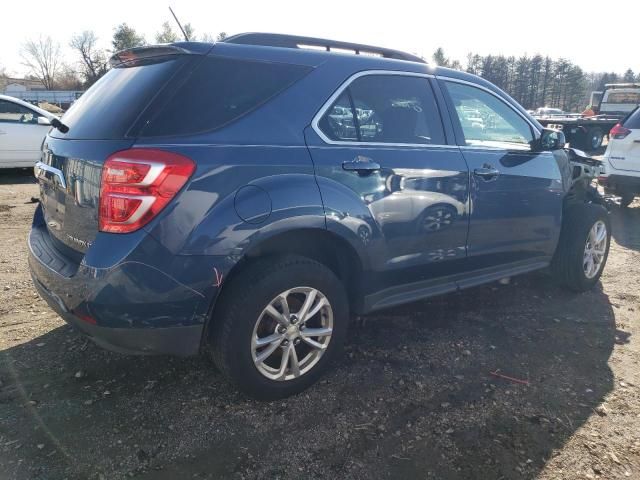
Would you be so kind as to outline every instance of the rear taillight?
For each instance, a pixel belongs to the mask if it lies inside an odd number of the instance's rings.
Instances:
[[[119,233],[133,232],[151,221],[175,196],[188,180],[195,170],[195,165],[192,160],[184,156],[170,152],[152,149],[130,149],[115,153],[108,158],[103,166],[99,210],[99,229],[104,232]]]
[[[609,134],[611,138],[618,139],[623,139],[631,133],[631,130],[623,126],[619,123],[618,123],[611,129]]]

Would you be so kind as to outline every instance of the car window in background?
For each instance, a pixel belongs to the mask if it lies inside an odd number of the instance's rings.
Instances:
[[[345,91],[336,101],[322,118],[319,123],[319,127],[322,131],[330,140],[339,141],[358,141],[354,117],[348,93]]]
[[[623,104],[640,104],[640,91],[610,91],[604,103]]]
[[[242,60],[219,57],[206,57],[172,96],[149,121],[141,135],[145,137],[194,134],[217,129],[237,119],[258,107],[300,79],[310,71],[311,67],[298,65],[270,62]]]
[[[455,82],[444,82],[450,95],[460,122],[465,139],[466,145],[491,146],[524,149],[530,149],[530,144],[534,138],[530,125],[517,112],[493,95],[481,89]]]
[[[0,100],[0,123],[37,124],[37,115],[31,110],[25,107],[9,101]]]
[[[636,108],[636,110],[632,113],[629,116],[624,122],[623,126],[630,129],[640,129],[640,108]]]

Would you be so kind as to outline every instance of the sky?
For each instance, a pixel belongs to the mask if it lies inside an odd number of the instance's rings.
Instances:
[[[8,73],[20,75],[27,72],[21,63],[20,49],[26,39],[49,35],[60,44],[68,64],[76,59],[68,46],[70,36],[84,30],[94,30],[103,48],[109,48],[114,27],[124,21],[152,42],[163,21],[173,21],[167,6],[172,7],[183,23],[191,23],[198,35],[206,33],[214,35],[221,31],[231,34],[253,31],[305,35],[370,44],[409,51],[430,59],[435,48],[442,47],[448,57],[460,60],[465,66],[467,53],[517,55],[538,53],[556,58],[565,57],[587,71],[614,71],[622,74],[628,67],[640,73],[640,56],[638,36],[640,12],[640,0],[616,0],[615,8],[607,9],[608,2],[589,0],[540,1],[506,0],[451,0],[438,2],[397,0],[377,1],[369,0],[277,1],[245,0],[221,1],[171,0],[167,2],[147,0],[111,0],[104,2],[85,0],[30,0],[27,5],[14,0],[4,0],[2,8],[2,26],[0,30],[0,64]]]

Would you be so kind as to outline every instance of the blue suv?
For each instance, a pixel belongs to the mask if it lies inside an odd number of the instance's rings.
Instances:
[[[34,167],[41,194],[29,238],[29,264],[35,286],[46,301],[66,321],[104,347],[127,353],[190,355],[208,351],[221,371],[241,389],[256,398],[273,399],[296,393],[314,383],[342,348],[350,315],[370,312],[548,267],[562,283],[579,292],[596,284],[607,259],[611,231],[607,211],[589,184],[594,163],[565,148],[562,133],[545,129],[509,96],[485,80],[463,72],[430,66],[410,54],[383,48],[311,38],[269,34],[242,34],[214,44],[188,42],[135,48],[114,54],[111,70],[74,104],[44,140],[41,161]]]

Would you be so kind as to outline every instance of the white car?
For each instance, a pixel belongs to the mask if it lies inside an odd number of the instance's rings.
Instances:
[[[604,156],[606,175],[599,180],[605,186],[605,191],[621,197],[621,205],[625,207],[632,203],[634,197],[640,195],[640,107],[638,107],[624,120],[615,126],[610,132],[610,140]]]
[[[51,120],[57,118],[52,114],[40,108],[13,97],[0,95],[0,168],[33,167],[40,158],[42,141],[51,127]]]

